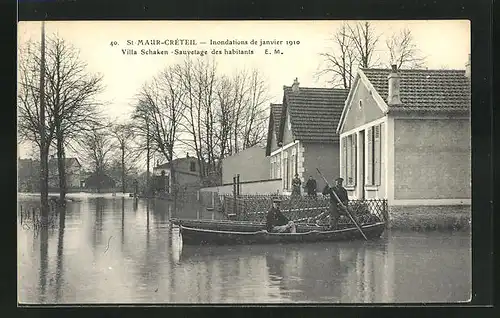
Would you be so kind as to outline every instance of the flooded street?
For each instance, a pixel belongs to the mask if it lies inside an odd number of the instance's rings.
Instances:
[[[79,202],[68,202],[66,213],[54,216],[54,226],[45,231],[33,230],[28,221],[18,219],[18,288],[19,302],[24,304],[47,303],[247,303],[321,302],[328,303],[377,302],[444,302],[465,301],[470,298],[471,280],[471,245],[469,232],[433,232],[429,233],[397,232],[385,233],[380,240],[372,242],[356,242],[220,247],[183,247],[177,228],[170,229],[169,217],[194,218],[222,218],[213,212],[199,209],[194,205],[186,205],[175,209],[172,203],[164,201],[150,201],[110,196],[105,198],[81,197]],[[37,198],[21,197],[18,203],[26,209]]]

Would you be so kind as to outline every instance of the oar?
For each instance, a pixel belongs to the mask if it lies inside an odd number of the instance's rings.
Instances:
[[[336,193],[332,190],[330,185],[327,180],[322,174],[319,169],[318,167],[317,170],[321,177],[322,177],[329,188],[331,193],[333,193],[333,194],[342,207],[346,212],[354,224],[365,239],[366,240],[368,240],[361,228],[355,220],[347,208],[341,201],[338,197]]]

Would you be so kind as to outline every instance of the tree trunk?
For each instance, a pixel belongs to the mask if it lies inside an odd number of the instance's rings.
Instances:
[[[41,202],[41,209],[42,225],[46,227],[48,220],[48,212],[49,208],[48,199],[48,155],[50,142],[47,139],[45,125],[45,22],[42,21],[41,57],[40,74],[40,180]]]
[[[122,193],[125,193],[126,189],[125,180],[125,148],[122,144],[121,151],[121,169],[122,189]]]
[[[56,141],[57,145],[57,158],[58,164],[59,186],[59,200],[61,204],[65,201],[65,196],[67,191],[66,176],[65,155],[63,138],[62,134],[58,131],[56,135],[57,137]]]

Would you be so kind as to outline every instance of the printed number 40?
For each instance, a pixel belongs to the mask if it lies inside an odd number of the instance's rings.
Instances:
[[[117,41],[111,41],[110,44],[110,46],[114,46],[118,45]]]

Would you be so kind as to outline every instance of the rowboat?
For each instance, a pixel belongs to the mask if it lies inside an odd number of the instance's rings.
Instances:
[[[173,218],[169,220],[171,224],[185,227],[221,231],[248,232],[255,232],[263,230],[267,227],[264,222],[249,221],[218,220],[198,219],[183,219]],[[297,232],[305,232],[323,229],[313,224],[297,223]],[[346,218],[341,218],[339,221],[338,228],[341,229],[351,228],[353,226]],[[363,224],[372,224],[382,221],[374,216],[374,218],[368,219],[366,221],[358,219],[358,223]]]
[[[353,227],[343,229],[331,230],[314,230],[298,228],[296,233],[270,233],[264,230],[254,231],[240,231],[216,230],[188,227],[180,224],[180,231],[183,245],[228,245],[251,244],[297,243],[331,241],[341,241],[362,239],[363,237],[357,228]],[[363,225],[361,227],[368,240],[379,239],[385,228],[385,222],[378,222],[373,224]]]

